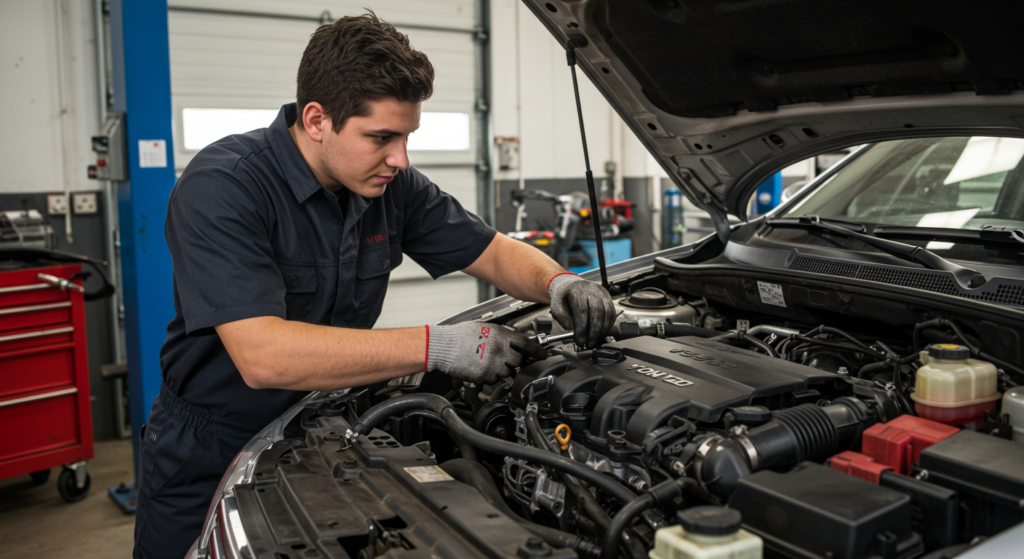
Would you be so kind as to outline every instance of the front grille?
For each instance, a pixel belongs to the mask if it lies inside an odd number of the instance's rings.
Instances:
[[[980,288],[973,290],[967,290],[958,285],[948,272],[925,270],[916,270],[871,264],[855,263],[845,261],[800,255],[789,269],[828,275],[852,278],[924,290],[942,294],[1006,305],[1024,306],[1024,282],[1003,278],[995,278]]]

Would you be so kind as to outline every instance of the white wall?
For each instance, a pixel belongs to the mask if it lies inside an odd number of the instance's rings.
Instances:
[[[0,136],[0,193],[40,192],[63,191],[67,182],[72,190],[95,190],[99,185],[86,177],[86,168],[91,162],[90,137],[99,128],[93,28],[92,0],[44,0],[24,1],[4,0],[0,5],[0,106],[6,133]]]
[[[581,178],[585,172],[580,133],[570,72],[563,49],[531,12],[518,0],[491,0],[492,90],[493,131],[495,136],[516,136],[520,138],[522,174],[525,179],[556,178]],[[585,75],[577,71],[592,168],[596,177],[604,176],[605,161],[616,161],[619,177],[665,176],[663,172]],[[518,179],[518,170],[496,171],[496,179]]]

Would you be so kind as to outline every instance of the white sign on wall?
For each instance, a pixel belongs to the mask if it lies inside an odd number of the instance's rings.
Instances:
[[[167,167],[167,151],[166,140],[161,139],[159,140],[139,140],[139,166],[142,168],[162,168]]]

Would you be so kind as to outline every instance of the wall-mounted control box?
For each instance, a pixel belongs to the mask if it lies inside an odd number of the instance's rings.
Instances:
[[[125,118],[124,112],[110,112],[99,133],[91,138],[92,149],[96,157],[96,164],[88,166],[88,175],[90,179],[117,181],[128,181]]]

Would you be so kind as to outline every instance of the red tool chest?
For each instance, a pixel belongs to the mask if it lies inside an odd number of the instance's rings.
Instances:
[[[93,443],[83,294],[80,290],[82,282],[73,278],[82,268],[78,265],[55,265],[0,271],[0,434],[0,479],[49,470],[53,467],[78,463],[93,458]],[[61,284],[60,280],[72,280],[73,286]],[[80,473],[78,490],[84,494]]]

